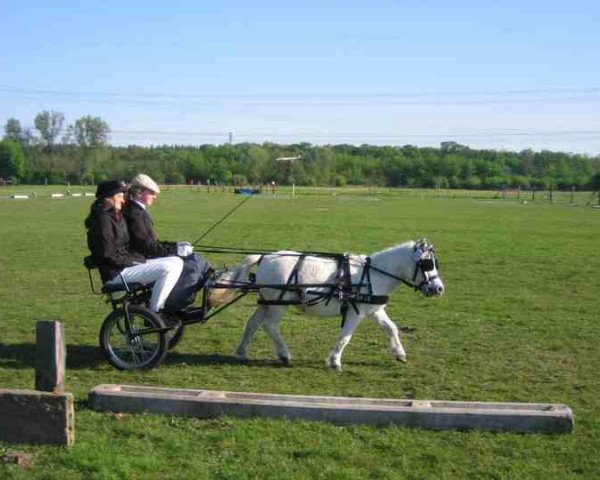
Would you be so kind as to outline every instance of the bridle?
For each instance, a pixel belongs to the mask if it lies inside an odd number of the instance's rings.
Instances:
[[[369,264],[368,268],[388,277],[392,278],[402,283],[415,290],[420,290],[423,286],[428,284],[439,277],[437,273],[430,276],[431,271],[439,271],[439,263],[435,255],[434,247],[425,243],[418,243],[414,245],[413,258],[415,261],[415,268],[411,281],[381,269]],[[421,283],[417,284],[416,279],[420,270],[424,279]]]

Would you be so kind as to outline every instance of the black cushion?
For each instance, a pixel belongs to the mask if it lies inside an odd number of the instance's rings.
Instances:
[[[102,293],[110,293],[115,292],[122,291],[126,290],[124,282],[122,281],[120,277],[116,277],[104,283],[102,287]],[[130,291],[138,290],[144,288],[144,285],[139,283],[128,283],[126,288]]]

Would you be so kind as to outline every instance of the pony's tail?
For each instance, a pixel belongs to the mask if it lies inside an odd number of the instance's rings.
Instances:
[[[213,283],[224,285],[231,285],[233,288],[210,288],[208,294],[208,299],[210,307],[215,307],[223,304],[233,299],[236,294],[236,290],[234,286],[249,282],[250,269],[261,261],[262,255],[249,255],[243,262],[223,272],[214,279]]]

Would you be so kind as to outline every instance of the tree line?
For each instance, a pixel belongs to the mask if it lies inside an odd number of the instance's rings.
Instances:
[[[84,116],[67,125],[63,113],[43,110],[34,119],[33,128],[22,127],[19,119],[9,118],[4,127],[4,137],[0,144],[0,179],[26,183],[95,183],[110,178],[129,179],[139,172],[145,172],[161,183],[203,183],[243,185],[258,185],[267,183],[333,186],[356,185],[376,185],[394,187],[492,189],[511,188],[600,189],[600,157],[560,152],[523,150],[519,152],[475,149],[450,141],[441,143],[440,147],[351,145],[347,144],[318,146],[307,143],[284,145],[272,143],[245,143],[214,145],[113,146],[109,144],[110,127],[100,117]],[[296,160],[280,160],[292,157]]]

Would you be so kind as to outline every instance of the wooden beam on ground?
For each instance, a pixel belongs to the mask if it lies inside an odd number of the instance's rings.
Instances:
[[[97,385],[89,394],[90,404],[94,410],[120,413],[140,413],[145,412],[210,418],[226,415],[244,417],[253,416],[326,421],[342,424],[398,425],[435,430],[468,430],[473,429],[498,432],[545,433],[567,433],[573,430],[573,414],[569,407],[559,404],[466,402],[331,397],[267,394],[201,390],[176,389],[122,385]]]
[[[11,443],[50,444],[68,446],[74,444],[74,409],[72,393],[63,393],[59,394],[26,390],[20,390],[0,389],[0,441]]]
[[[35,387],[36,390],[48,392],[60,393],[65,392],[66,350],[64,332],[64,327],[60,322],[54,321],[38,321],[36,325],[36,364]]]

